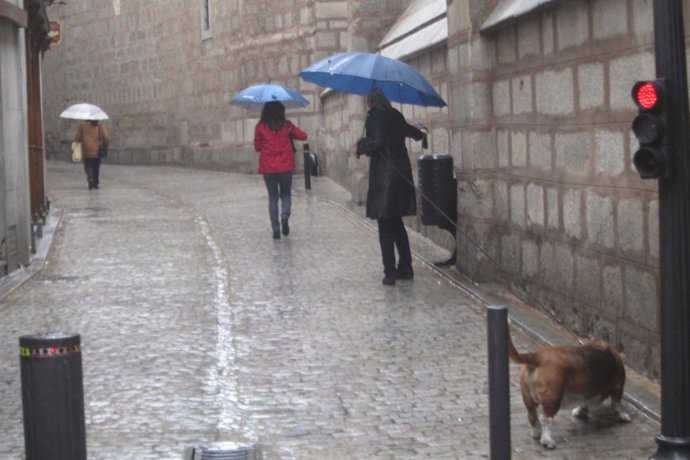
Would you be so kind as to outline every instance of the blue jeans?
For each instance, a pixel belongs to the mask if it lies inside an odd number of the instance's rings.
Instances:
[[[290,217],[291,207],[291,196],[292,172],[286,172],[284,173],[279,173],[263,174],[264,181],[268,192],[268,207],[272,228],[275,231],[280,230],[280,220],[286,220]],[[281,211],[279,217],[278,204],[279,198],[281,202]]]

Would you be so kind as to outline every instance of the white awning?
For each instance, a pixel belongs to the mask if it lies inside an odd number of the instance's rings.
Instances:
[[[414,0],[393,25],[378,45],[378,49],[381,55],[395,59],[404,59],[446,41],[448,36],[447,9],[446,0]]]
[[[487,19],[480,28],[480,32],[487,32],[515,22],[521,17],[527,14],[532,13],[545,8],[550,7],[565,0],[501,0],[491,13]]]

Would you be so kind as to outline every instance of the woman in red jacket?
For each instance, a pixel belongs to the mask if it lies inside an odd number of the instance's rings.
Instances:
[[[261,118],[255,129],[254,144],[255,150],[260,153],[258,173],[263,174],[264,181],[268,192],[268,206],[274,239],[279,239],[282,226],[282,234],[287,236],[289,232],[288,220],[291,212],[291,197],[292,175],[295,168],[295,154],[292,139],[307,140],[307,134],[285,118],[285,107],[281,102],[273,101],[266,103],[262,109]],[[281,202],[281,211],[279,217],[278,206],[279,197]]]

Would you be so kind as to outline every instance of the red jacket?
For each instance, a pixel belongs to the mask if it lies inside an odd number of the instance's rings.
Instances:
[[[255,151],[260,152],[258,171],[259,174],[291,172],[295,169],[295,159],[291,139],[307,140],[307,134],[296,126],[288,120],[279,131],[272,131],[268,126],[263,123],[258,123],[255,129],[254,143]]]

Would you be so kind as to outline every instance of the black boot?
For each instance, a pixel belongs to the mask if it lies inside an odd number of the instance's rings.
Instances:
[[[405,280],[409,280],[413,279],[414,275],[411,265],[407,265],[403,266],[401,265],[396,269],[396,273],[395,275],[397,279]]]

